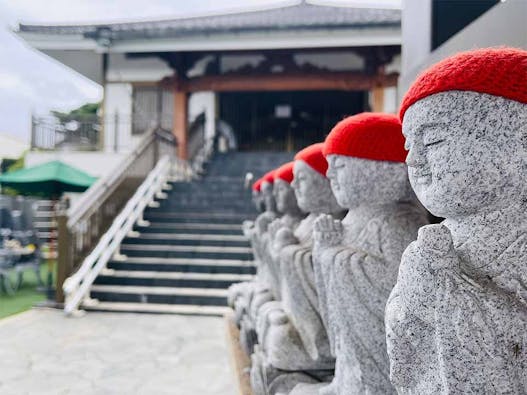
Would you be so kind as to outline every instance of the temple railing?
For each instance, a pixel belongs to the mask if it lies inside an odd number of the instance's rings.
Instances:
[[[168,157],[170,165],[170,177],[177,179],[187,179],[191,176],[189,167],[184,161],[180,161],[175,158],[175,147],[176,143],[171,133],[158,128],[153,128],[143,136],[136,149],[120,162],[115,171],[96,181],[79,199],[72,207],[61,207],[57,215],[58,235],[58,262],[56,284],[56,299],[58,303],[64,301],[63,282],[79,268],[84,260],[94,249],[105,233],[115,221],[118,214],[149,176],[162,157]]]
[[[100,149],[100,139],[102,127],[101,117],[88,115],[73,119],[61,121],[55,117],[49,116],[33,117],[31,128],[31,149],[50,150],[83,151],[94,151]]]
[[[148,175],[102,237],[89,255],[83,261],[79,269],[71,276],[66,279],[63,286],[65,297],[64,311],[68,315],[75,313],[78,309],[81,303],[90,303],[89,292],[92,284],[101,271],[105,269],[108,262],[115,255],[119,256],[119,246],[123,239],[132,232],[135,223],[144,223],[143,212],[145,208],[153,203],[155,198],[167,198],[162,189],[171,189],[167,182],[172,176],[172,164],[169,156],[165,155],[159,161],[155,167]]]

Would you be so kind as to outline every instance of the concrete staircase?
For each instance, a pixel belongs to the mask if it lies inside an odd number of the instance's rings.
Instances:
[[[124,257],[109,262],[108,267],[96,280],[91,289],[91,297],[100,300],[96,304],[82,306],[85,310],[136,312],[222,315],[227,309],[227,288],[233,283],[250,280],[255,272],[252,253],[249,242],[242,233],[241,224],[245,219],[254,219],[257,214],[250,200],[251,191],[244,189],[244,178],[247,171],[251,171],[257,176],[291,159],[291,154],[273,152],[217,154],[208,166],[206,176],[197,181],[173,183],[167,199],[158,201],[159,207],[146,209],[144,219],[150,222],[149,226],[135,227],[137,234],[124,240],[119,251]]]

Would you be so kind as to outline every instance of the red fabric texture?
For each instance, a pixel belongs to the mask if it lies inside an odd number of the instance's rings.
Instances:
[[[527,51],[520,49],[502,47],[504,48],[488,48],[462,52],[447,58],[430,67],[418,76],[404,97],[399,112],[399,116],[402,120],[407,109],[413,104],[419,100],[436,93],[455,90],[460,91],[473,91],[502,97],[523,103],[527,103]]]
[[[366,112],[360,114],[348,117],[336,124],[327,137],[324,144],[324,155],[334,154],[354,157],[372,160],[382,161],[405,162],[407,152],[404,148],[405,139],[402,133],[401,123],[396,115],[380,113],[370,113]]]
[[[300,151],[295,155],[294,159],[303,161],[315,170],[325,176],[327,171],[328,165],[327,161],[323,154],[324,143],[316,143],[305,148]]]
[[[252,188],[253,192],[254,191],[260,192],[261,188],[262,179],[261,178],[259,179],[253,183]]]
[[[294,162],[289,162],[285,164],[276,169],[274,176],[275,181],[278,178],[290,184],[293,180],[293,166]]]
[[[265,174],[262,178],[262,182],[267,182],[273,184],[274,182],[274,174],[276,170],[277,169],[273,169]]]

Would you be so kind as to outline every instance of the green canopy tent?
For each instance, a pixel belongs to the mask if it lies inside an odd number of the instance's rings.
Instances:
[[[60,161],[52,161],[40,165],[11,172],[0,175],[0,185],[4,188],[8,188],[14,190],[17,194],[44,197],[54,200],[58,200],[64,192],[83,192],[95,182],[96,178],[91,176],[84,172]],[[47,289],[48,297],[53,294],[52,283],[52,261],[48,258],[48,272]],[[22,280],[20,273],[19,273],[17,288]],[[10,281],[7,276],[3,276],[3,281]],[[13,284],[9,284],[10,288],[14,290]],[[51,238],[49,244],[53,244]],[[36,264],[40,266],[40,261]],[[8,289],[5,284],[4,285],[5,289]]]
[[[40,165],[15,171],[0,175],[0,185],[4,188],[10,188],[22,195],[27,195],[47,197],[58,199],[63,192],[83,192],[95,182],[96,178],[91,176],[84,172],[60,161],[52,161]]]

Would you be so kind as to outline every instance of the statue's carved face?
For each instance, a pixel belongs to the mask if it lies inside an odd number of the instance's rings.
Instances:
[[[276,210],[276,204],[275,199],[273,193],[273,184],[265,181],[261,183],[261,193],[264,203],[267,212],[268,211],[275,212]]]
[[[302,160],[295,160],[293,169],[294,177],[292,184],[297,200],[298,205],[301,210],[307,213],[335,213],[342,210],[338,205],[330,187],[329,180],[321,174],[316,171]]]
[[[406,138],[406,147],[409,152],[407,159],[409,178],[416,195],[427,209],[435,215],[446,218],[477,213],[494,211],[520,201],[524,195],[522,190],[525,183],[527,131],[527,105],[500,97],[468,91],[450,91],[436,94],[425,98],[412,105],[405,114],[403,122],[403,132]]]
[[[259,191],[252,191],[252,200],[256,208],[259,212],[261,212],[265,210],[264,203],[262,195]]]
[[[352,209],[365,204],[388,204],[399,201],[407,201],[413,198],[408,180],[406,166],[402,163],[369,160],[341,155],[327,155],[329,165],[327,175],[331,182],[331,187],[340,206]]]
[[[277,210],[281,213],[289,213],[298,212],[298,208],[295,194],[293,189],[290,184],[283,180],[279,179],[275,179],[273,190],[273,193],[275,198]]]

